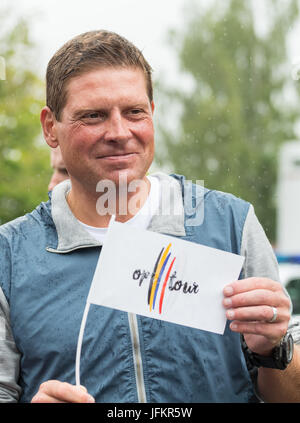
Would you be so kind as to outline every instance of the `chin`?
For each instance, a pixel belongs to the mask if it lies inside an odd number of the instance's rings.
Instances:
[[[139,172],[128,170],[120,170],[122,171],[114,172],[114,173],[109,175],[108,174],[106,178],[103,179],[108,179],[112,181],[118,186],[120,182],[124,181],[128,184],[133,181],[136,180],[143,180],[146,174],[146,172]]]

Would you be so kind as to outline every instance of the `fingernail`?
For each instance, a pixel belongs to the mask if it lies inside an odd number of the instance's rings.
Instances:
[[[226,313],[226,314],[229,319],[233,319],[234,318],[234,314],[235,314],[233,310],[228,310]]]
[[[229,298],[225,298],[223,301],[224,306],[227,307],[231,307],[232,303],[232,300]]]
[[[39,395],[37,394],[32,398],[31,402],[34,403],[39,402]]]
[[[229,285],[230,286],[226,286],[223,291],[224,295],[231,296],[233,293],[233,288]]]
[[[95,399],[90,395],[88,397],[88,403],[95,403]]]

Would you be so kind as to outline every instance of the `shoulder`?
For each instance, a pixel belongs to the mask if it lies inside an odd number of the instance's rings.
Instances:
[[[188,209],[190,204],[192,204],[193,208],[202,206],[205,212],[213,213],[217,216],[224,217],[228,220],[233,219],[238,219],[243,226],[251,205],[252,204],[230,193],[204,187],[204,181],[195,181],[186,179],[183,175],[171,174],[170,176],[176,179],[181,186],[185,209]]]
[[[221,209],[224,207],[229,207],[233,209],[236,209],[244,213],[246,218],[246,216],[250,208],[251,204],[245,200],[230,193],[226,192],[219,191],[217,190],[207,189],[205,196],[205,199],[210,202],[214,204]]]
[[[4,224],[0,226],[0,286],[4,292],[5,296],[9,298],[10,283],[13,272],[14,266],[19,266],[24,264],[25,268],[28,264],[27,260],[31,253],[44,246],[46,239],[50,237],[53,231],[48,230],[53,224],[51,217],[50,203],[42,203],[33,210],[33,211]]]
[[[220,202],[231,203],[239,203],[245,205],[249,208],[250,203],[230,193],[217,190],[213,189],[205,188],[203,180],[191,180],[182,175],[176,174],[170,174],[169,176],[177,180],[181,187],[186,190],[191,190],[195,194],[202,194],[206,198],[213,199]]]
[[[47,202],[42,202],[31,212],[19,217],[0,226],[0,238],[5,238],[9,240],[11,238],[16,234],[19,235],[22,233],[32,230],[33,226],[38,226],[46,224],[51,224],[52,220],[51,213],[51,202],[50,200]]]
[[[0,261],[7,252],[7,250],[11,250],[13,254],[15,248],[22,247],[23,248],[30,244],[34,245],[38,241],[43,238],[45,234],[50,231],[46,229],[54,226],[51,214],[51,202],[49,201],[46,203],[42,202],[31,212],[26,214],[0,226]]]

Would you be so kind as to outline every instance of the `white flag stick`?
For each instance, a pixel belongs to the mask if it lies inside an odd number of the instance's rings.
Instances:
[[[80,360],[82,343],[84,331],[86,323],[87,317],[89,311],[90,303],[86,302],[86,304],[83,315],[80,330],[77,344],[76,359],[75,369],[76,383],[77,386],[80,386]]]
[[[86,302],[86,303],[82,319],[78,338],[76,354],[75,369],[75,374],[76,386],[80,386],[80,361],[83,338],[87,318],[90,306],[90,302]],[[112,215],[110,220],[108,229],[111,227],[115,220],[115,215]]]

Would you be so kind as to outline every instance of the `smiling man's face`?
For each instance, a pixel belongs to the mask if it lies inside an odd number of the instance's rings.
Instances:
[[[136,179],[143,180],[154,158],[154,130],[152,117],[154,106],[149,100],[147,93],[145,76],[139,68],[115,68],[107,67],[87,72],[70,80],[67,86],[67,102],[62,112],[61,121],[54,120],[52,132],[55,136],[60,146],[65,163],[72,181],[90,191],[95,191],[96,184],[101,180],[108,179],[118,184],[120,177],[126,177],[128,182]]]

